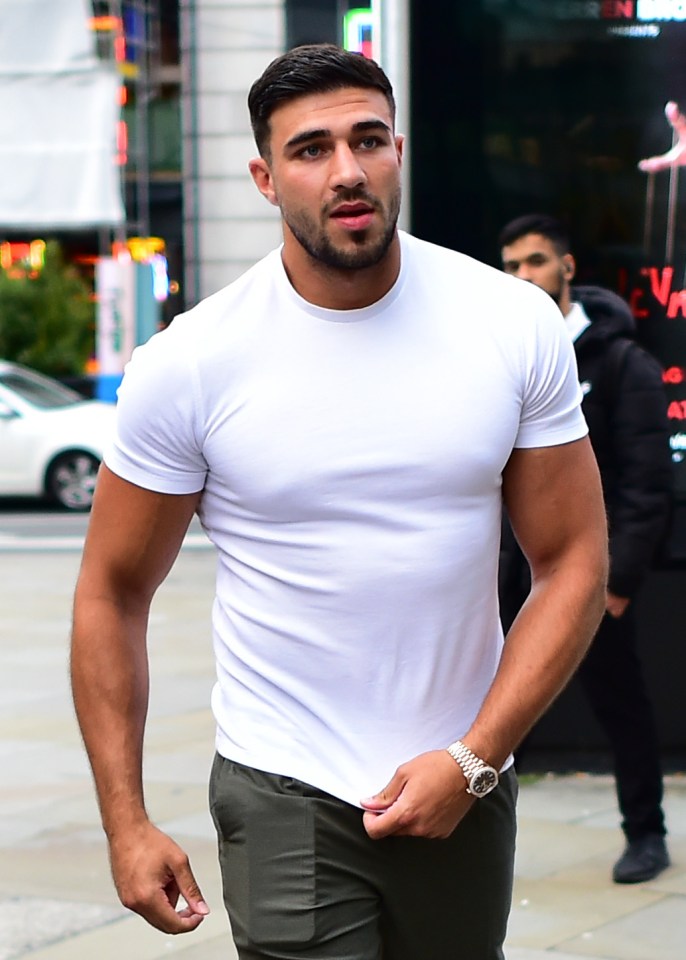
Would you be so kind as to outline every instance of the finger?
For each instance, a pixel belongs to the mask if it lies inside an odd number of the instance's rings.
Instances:
[[[162,916],[158,914],[143,914],[144,918],[153,926],[165,933],[175,935],[194,931],[202,922],[206,917],[190,912],[190,908],[186,908],[179,912],[171,911],[171,916],[166,913]]]
[[[405,824],[401,821],[398,813],[394,807],[378,815],[372,811],[365,811],[363,814],[363,824],[370,839],[381,839],[388,836],[397,835],[405,829]]]
[[[365,809],[373,813],[381,814],[391,806],[394,801],[390,799],[382,799],[381,795],[377,795],[370,798],[366,798],[360,801],[360,805]]]
[[[151,925],[162,932],[170,934],[178,934],[192,931],[204,920],[204,916],[197,913],[188,906],[177,912],[170,903],[163,889],[159,888],[153,896],[149,898],[135,900],[127,898],[122,900],[125,906],[142,917]]]
[[[174,872],[174,876],[178,889],[185,900],[188,906],[193,912],[201,917],[208,915],[210,911],[202,896],[201,892],[190,867],[188,859],[184,857],[181,861],[173,866]]]
[[[361,806],[366,809],[382,811],[388,809],[399,797],[405,785],[407,777],[398,770],[389,783],[383,789],[373,796],[360,801]]]

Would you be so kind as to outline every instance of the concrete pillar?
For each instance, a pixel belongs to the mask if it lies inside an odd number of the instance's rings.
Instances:
[[[411,230],[410,215],[411,166],[410,95],[410,63],[409,40],[410,19],[409,0],[370,0],[370,5],[377,25],[378,37],[373,54],[386,73],[393,87],[396,104],[396,130],[406,137],[403,160],[402,185],[404,199],[398,225],[405,230]]]
[[[251,181],[247,167],[248,160],[256,154],[247,112],[247,95],[250,85],[285,46],[285,0],[181,0],[181,33],[184,208],[185,296],[187,307],[229,283],[281,241],[278,212],[263,199]]]

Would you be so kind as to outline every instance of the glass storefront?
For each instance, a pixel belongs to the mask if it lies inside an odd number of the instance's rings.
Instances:
[[[413,230],[420,235],[498,265],[496,238],[501,227],[513,217],[529,212],[548,212],[563,219],[570,229],[579,266],[578,281],[601,283],[621,293],[632,304],[641,339],[665,367],[677,496],[686,503],[686,188],[678,161],[686,163],[686,122],[678,112],[686,109],[686,3],[667,0],[486,0],[478,4],[438,0],[429,7],[415,3],[412,8],[412,61]],[[686,560],[686,524],[678,508],[672,547],[673,557]]]
[[[498,265],[497,234],[507,220],[528,212],[548,212],[566,221],[572,236],[580,283],[599,283],[621,293],[632,305],[641,339],[664,366],[678,502],[670,553],[675,560],[686,561],[686,187],[680,165],[658,160],[683,139],[683,158],[686,164],[686,120],[679,120],[679,107],[686,113],[686,2],[675,0],[434,0],[431,4],[414,0],[409,4],[412,174],[411,204],[413,233]],[[341,41],[344,13],[363,4],[339,0],[289,0],[287,7],[288,45],[319,40]],[[656,158],[642,170],[638,164]]]

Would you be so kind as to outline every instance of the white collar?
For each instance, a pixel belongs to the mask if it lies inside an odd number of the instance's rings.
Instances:
[[[591,325],[591,321],[588,317],[582,305],[577,302],[572,302],[569,312],[563,317],[573,343],[574,343],[587,327]]]

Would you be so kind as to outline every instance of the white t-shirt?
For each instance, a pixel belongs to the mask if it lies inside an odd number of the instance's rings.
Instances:
[[[278,250],[135,350],[119,392],[117,437],[105,460],[115,473],[140,486],[174,495],[203,490],[200,518],[219,554],[213,628],[218,678],[212,697],[219,754],[253,767],[303,780],[354,805],[384,786],[398,765],[424,751],[444,747],[469,729],[497,669],[502,645],[496,591],[501,504],[501,473],[513,448],[561,444],[585,436],[574,354],[560,312],[545,292],[466,257],[401,233],[401,271],[395,286],[373,306],[347,312],[324,309],[305,301],[290,286]]]

